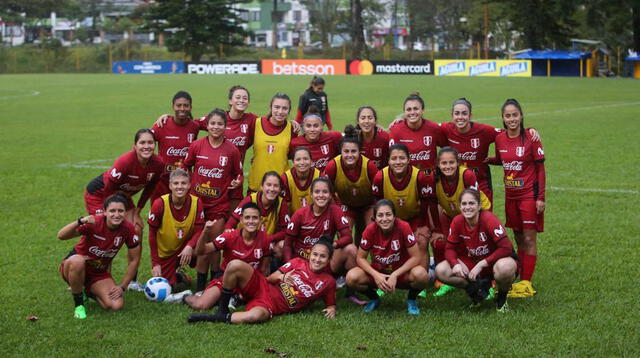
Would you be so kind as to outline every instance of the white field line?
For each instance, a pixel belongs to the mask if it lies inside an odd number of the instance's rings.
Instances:
[[[40,92],[36,90],[24,90],[29,93],[23,94],[10,95],[4,96],[0,96],[0,100],[4,100],[18,98],[31,97],[36,96],[40,94]],[[9,89],[7,90],[0,90],[0,94],[3,91],[12,91]]]
[[[551,190],[562,191],[570,191],[585,192],[608,193],[616,193],[635,194],[639,194],[639,190],[619,189],[613,189],[593,188],[589,188],[567,187],[563,187],[551,186],[547,188]]]
[[[57,164],[56,167],[67,168],[79,168],[84,169],[82,168],[99,169],[108,169],[111,167],[110,163],[113,163],[114,159],[97,159],[93,160],[82,161],[77,163],[65,163]]]

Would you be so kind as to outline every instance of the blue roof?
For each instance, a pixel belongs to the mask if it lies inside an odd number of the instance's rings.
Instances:
[[[546,59],[555,60],[577,60],[583,58],[587,58],[591,57],[591,53],[584,51],[571,51],[549,50],[530,50],[516,55],[515,54],[515,58],[519,59],[548,60]]]
[[[626,57],[625,60],[628,61],[640,61],[640,55],[637,54],[632,56],[631,55]]]

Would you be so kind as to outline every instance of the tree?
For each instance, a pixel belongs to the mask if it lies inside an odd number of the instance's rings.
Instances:
[[[339,9],[341,2],[340,0],[301,0],[301,3],[306,6],[309,12],[310,23],[319,33],[323,48],[326,52],[330,47],[331,36],[337,32],[338,24],[341,23],[345,23],[343,16],[344,12]]]
[[[367,57],[366,45],[364,35],[364,25],[362,15],[363,9],[361,0],[351,0],[351,32],[352,44],[351,59],[363,59]]]
[[[204,54],[215,53],[221,43],[228,46],[241,45],[247,33],[241,26],[242,20],[239,15],[243,11],[233,6],[240,3],[248,0],[210,0],[206,1],[194,0],[158,0],[148,4],[145,13],[145,28],[152,31],[169,33],[167,44],[170,50],[181,50],[188,54],[192,61],[199,61]]]

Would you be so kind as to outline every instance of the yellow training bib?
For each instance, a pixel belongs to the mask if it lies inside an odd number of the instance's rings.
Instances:
[[[336,165],[336,176],[334,184],[336,192],[342,203],[352,208],[359,208],[371,203],[371,197],[372,193],[371,186],[371,182],[368,176],[368,165],[369,159],[361,155],[362,160],[359,178],[354,182],[349,179],[344,172],[341,162],[341,155],[334,158]]]
[[[438,201],[444,212],[448,217],[452,218],[461,213],[459,204],[462,193],[465,189],[463,175],[465,170],[468,169],[464,166],[460,166],[459,169],[457,186],[455,191],[450,197],[446,194],[442,185],[442,179],[437,181],[436,186],[436,194]],[[489,210],[491,207],[491,203],[485,194],[480,190],[481,204],[483,210]]]
[[[396,212],[396,216],[404,220],[409,220],[415,218],[420,212],[420,203],[418,195],[417,183],[417,179],[419,171],[416,167],[410,166],[411,172],[411,177],[407,186],[402,190],[396,190],[391,182],[388,166],[383,169],[383,182],[384,198],[391,200],[394,204]]]
[[[258,118],[255,124],[255,128],[253,148],[253,157],[249,177],[249,188],[254,191],[259,191],[262,178],[267,171],[275,171],[280,175],[289,168],[288,161],[288,152],[291,139],[291,123],[287,122],[286,126],[279,134],[272,136],[267,134],[262,127],[262,119]]]
[[[190,194],[191,198],[191,206],[188,215],[184,221],[177,221],[172,214],[170,203],[170,194],[166,194],[161,197],[164,204],[164,211],[161,225],[157,232],[156,238],[159,258],[165,258],[175,254],[185,241],[190,239],[193,232],[198,202],[199,199],[195,196]]]

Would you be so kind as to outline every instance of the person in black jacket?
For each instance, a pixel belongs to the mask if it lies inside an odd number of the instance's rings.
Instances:
[[[324,91],[325,81],[322,77],[314,76],[309,87],[300,97],[298,111],[295,119],[297,123],[302,123],[302,120],[305,114],[307,114],[312,106],[315,106],[324,124],[326,124],[330,131],[332,128],[331,118],[329,109],[327,95]]]

